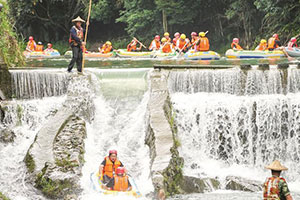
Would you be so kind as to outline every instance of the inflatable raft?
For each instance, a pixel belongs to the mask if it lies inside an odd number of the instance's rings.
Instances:
[[[103,54],[99,52],[87,52],[89,53],[85,53],[85,58],[107,58],[114,57],[115,55],[115,53],[113,52],[105,54]],[[72,57],[72,51],[68,51],[65,53],[65,57]]]
[[[142,196],[138,190],[136,185],[135,184],[134,180],[130,177],[129,178],[130,184],[131,182],[132,190],[130,191],[121,192],[117,191],[107,190],[103,188],[103,184],[100,179],[99,177],[99,173],[91,173],[90,178],[93,189],[100,193],[105,194],[103,195],[108,195],[122,197],[131,197],[134,199],[138,199],[142,198]]]
[[[298,48],[291,48],[285,47],[285,49],[289,56],[294,57],[300,57],[300,49]]]
[[[123,49],[120,49],[116,50],[116,53],[118,57],[125,58],[150,58],[150,57],[152,54],[152,52],[128,52],[127,50]]]
[[[184,58],[187,60],[218,60],[220,59],[220,55],[217,53],[213,51],[196,52],[193,50],[191,50],[184,54]]]
[[[177,55],[178,54],[174,51],[173,51],[170,53],[164,53],[161,51],[152,51],[152,53],[150,57],[153,58],[171,58]]]
[[[24,51],[23,54],[26,58],[38,58],[36,59],[40,58],[38,59],[43,58],[55,58],[60,57],[60,53],[56,50],[50,52],[48,51],[39,52],[35,51],[31,52],[27,51]]]
[[[278,58],[285,57],[284,52],[279,50],[269,51],[263,51],[255,50],[256,51],[243,50],[241,51],[230,49],[226,51],[225,56],[230,59],[249,59],[253,58],[257,59],[268,58]]]

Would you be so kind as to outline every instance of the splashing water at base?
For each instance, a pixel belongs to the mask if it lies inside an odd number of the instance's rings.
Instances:
[[[109,196],[105,196],[93,190],[90,179],[90,174],[98,171],[100,164],[110,149],[114,149],[118,150],[118,157],[125,166],[129,173],[134,179],[141,193],[145,195],[153,191],[152,182],[150,176],[150,165],[149,151],[147,146],[145,146],[145,142],[147,107],[149,96],[147,89],[147,83],[145,78],[148,70],[93,70],[99,77],[100,81],[101,93],[95,100],[96,110],[95,118],[92,124],[87,124],[87,130],[88,134],[86,142],[85,164],[83,168],[83,175],[81,183],[84,190],[81,199],[119,199],[126,200],[126,197]],[[133,199],[129,197],[128,199]]]

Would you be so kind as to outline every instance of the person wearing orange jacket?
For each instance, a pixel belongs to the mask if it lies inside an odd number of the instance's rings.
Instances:
[[[260,42],[260,43],[255,49],[255,50],[259,50],[262,51],[267,50],[267,41],[264,39],[263,38]]]
[[[35,51],[39,52],[43,52],[44,46],[43,47],[42,42],[38,42],[38,45],[37,43]]]
[[[130,52],[136,52],[141,50],[142,48],[142,44],[138,42],[138,41],[135,37],[127,46],[127,51]],[[140,45],[137,49],[137,45],[139,43]]]
[[[152,51],[159,50],[161,45],[160,40],[160,36],[158,35],[156,35],[155,38],[151,43],[149,47],[149,50]]]
[[[164,36],[167,40],[167,42],[171,42],[170,34],[167,32],[166,33],[165,31]]]
[[[26,47],[26,51],[30,51],[29,52],[35,51],[36,47],[36,42],[34,40],[33,36],[31,36],[30,35],[29,40]]]
[[[106,157],[104,159],[99,168],[99,170],[100,178],[103,183],[103,184],[107,184],[113,177],[116,173],[116,169],[119,167],[124,167],[121,161],[118,160],[117,155],[117,151],[115,150],[110,150],[109,153],[110,154]]]
[[[237,38],[233,38],[233,40],[231,44],[231,48],[234,50],[243,50],[243,48],[241,47],[239,43],[239,39]]]
[[[279,34],[274,34],[270,39],[269,37],[268,44],[268,50],[271,51],[272,51],[282,46],[281,45],[278,35]]]
[[[199,51],[209,51],[210,47],[209,41],[204,32],[200,32],[199,35],[200,39],[198,43],[197,44],[196,50]]]
[[[172,45],[164,36],[164,39],[163,37],[161,41],[162,43],[162,52],[165,53],[171,53],[172,51]]]
[[[111,53],[109,52],[113,51],[112,43],[109,41],[107,41],[102,47],[101,49],[99,48],[100,53],[104,54]]]
[[[125,170],[126,171],[124,167],[118,167],[116,170],[116,174],[114,176],[106,185],[106,189],[112,190],[115,191],[119,191],[123,192],[127,191],[131,191],[132,189],[131,183],[130,183],[128,175],[125,174]]]
[[[180,38],[178,41],[177,39],[176,48],[175,47],[176,51],[180,52],[184,52],[184,54],[187,50],[187,48],[190,42],[189,43],[189,39],[187,39],[185,34],[181,34]]]
[[[197,46],[197,44],[196,44],[199,38],[196,36],[198,36],[196,32],[192,32],[191,35],[191,43],[188,47],[188,49],[195,50],[196,50]]]

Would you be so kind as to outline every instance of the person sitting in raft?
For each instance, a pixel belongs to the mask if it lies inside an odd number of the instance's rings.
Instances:
[[[116,169],[119,167],[124,167],[122,163],[118,160],[117,155],[117,151],[115,150],[110,150],[109,153],[110,154],[106,157],[104,159],[99,168],[99,170],[100,178],[103,183],[103,184],[107,184],[114,176],[116,173]]]
[[[274,34],[270,39],[269,37],[268,44],[268,50],[270,51],[279,50],[283,51],[283,52],[287,58],[291,59],[291,58],[288,54],[284,47],[281,46],[281,42],[280,42],[278,34]]]
[[[171,53],[172,51],[172,45],[164,36],[164,39],[163,37],[161,41],[162,43],[162,52],[165,53]]]
[[[298,48],[298,46],[296,42],[297,42],[297,39],[294,37],[292,37],[288,44],[288,48]]]
[[[43,42],[38,42],[38,45],[37,43],[35,51],[39,52],[43,52],[44,47],[42,43]]]
[[[209,41],[204,32],[200,32],[199,35],[200,39],[197,44],[196,50],[199,51],[209,51],[210,47]]]
[[[116,173],[113,177],[108,183],[106,186],[106,190],[107,189],[115,191],[120,191],[122,192],[127,191],[131,191],[132,189],[131,183],[130,183],[128,175],[125,174],[125,170],[126,171],[124,167],[119,167],[116,169]]]
[[[159,50],[161,45],[160,42],[160,36],[158,35],[156,35],[155,38],[151,43],[149,47],[150,52],[151,51],[154,51]]]
[[[171,40],[170,35],[167,31],[166,33],[165,31],[164,36],[164,37],[168,40],[166,41],[171,43]]]
[[[141,50],[142,48],[142,44],[138,42],[139,41],[135,38],[133,38],[133,39],[127,46],[127,51],[130,52],[136,52]],[[137,44],[139,43],[140,44],[139,48],[137,48]]]
[[[177,44],[177,40],[178,41],[180,37],[180,33],[178,32],[177,31],[174,35],[173,44],[173,48],[175,48]]]
[[[29,52],[35,51],[36,47],[36,42],[34,40],[33,36],[31,36],[30,35],[29,40],[26,47],[26,51],[30,51]]]
[[[105,54],[109,53],[113,51],[112,43],[109,41],[107,41],[102,47],[101,49],[99,48],[100,53]]]
[[[184,52],[184,54],[187,50],[187,48],[189,44],[189,39],[187,39],[185,34],[181,34],[179,41],[178,39],[177,41],[175,49],[177,52]]]
[[[268,46],[267,45],[267,41],[264,39],[263,38],[260,42],[260,44],[254,49],[257,50],[263,51],[267,50]]]
[[[195,50],[196,50],[197,46],[197,44],[196,44],[199,38],[196,36],[198,36],[196,32],[192,32],[191,35],[191,43],[188,47],[188,49]]]
[[[43,50],[46,52],[53,52],[54,50],[52,47],[54,46],[50,43],[47,44],[47,49]]]
[[[234,50],[243,50],[243,49],[239,44],[239,39],[237,38],[233,38],[233,40],[231,44],[231,48]]]

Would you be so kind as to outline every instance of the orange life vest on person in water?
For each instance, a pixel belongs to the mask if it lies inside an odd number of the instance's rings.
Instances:
[[[135,51],[136,51],[137,47],[137,42],[134,41],[132,42],[129,44],[128,43],[127,50],[128,52]]]
[[[149,50],[153,51],[151,50],[156,50],[160,49],[160,42],[154,39],[151,43],[149,47]]]
[[[128,177],[127,175],[123,176],[119,176],[115,175],[114,178],[114,186],[113,190],[116,191],[127,191],[129,187],[128,181]]]
[[[106,175],[111,178],[114,176],[114,172],[115,173],[117,168],[121,166],[121,162],[118,159],[113,163],[108,156],[106,157],[105,158],[106,164],[103,169],[103,175]]]
[[[43,45],[36,45],[36,47],[35,51],[40,52],[44,51],[43,50]]]
[[[201,37],[200,39],[200,43],[198,44],[197,49],[199,51],[209,51],[210,45],[209,46],[209,41],[207,37]]]
[[[280,200],[280,193],[279,184],[280,180],[284,180],[285,182],[285,179],[280,177],[269,177],[264,184],[264,188],[263,199],[266,200]]]
[[[101,50],[103,51],[100,51],[104,54],[110,53],[112,50],[112,46],[111,45],[107,45],[105,44],[103,45]]]
[[[165,53],[171,53],[172,52],[171,43],[169,43],[165,44],[166,45],[162,48],[162,52]]]
[[[267,44],[265,43],[260,43],[255,50],[261,50],[262,51],[267,50]]]
[[[35,51],[36,47],[36,45],[35,41],[28,41],[26,49],[29,49],[31,51]]]
[[[272,37],[268,40],[268,49],[270,50],[271,48],[271,50],[275,49],[279,47],[276,43],[276,38]]]
[[[176,46],[178,50],[186,50],[187,46],[188,46],[188,42],[185,40],[180,39],[178,40],[177,41],[177,45]]]
[[[240,43],[232,42],[231,47],[232,49],[239,50],[243,50],[243,48],[238,44]]]

